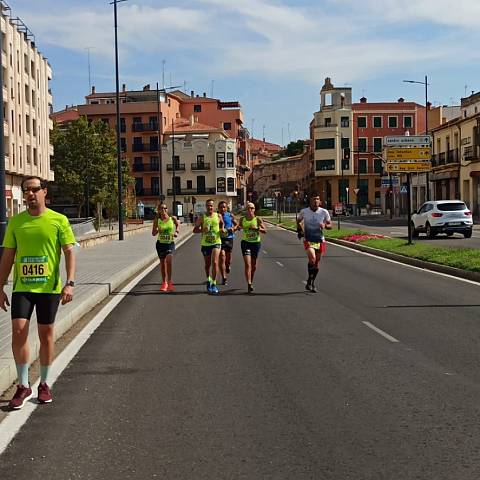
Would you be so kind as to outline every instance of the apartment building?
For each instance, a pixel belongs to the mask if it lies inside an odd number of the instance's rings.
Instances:
[[[432,130],[433,155],[432,160],[433,170],[430,177],[433,187],[434,199],[461,199],[465,201],[475,216],[480,216],[480,93],[473,93],[468,97],[462,98],[458,117],[437,127]]]
[[[52,97],[49,83],[52,78],[52,70],[47,60],[36,46],[34,35],[24,23],[13,15],[6,1],[0,0],[0,12],[1,48],[3,75],[4,143],[5,155],[7,215],[12,216],[26,208],[21,190],[21,182],[26,176],[34,175],[46,180],[54,180],[50,159],[53,155],[53,148],[50,143],[50,133],[54,123],[48,118],[52,110]]]
[[[381,177],[384,171],[383,142],[385,136],[402,135],[409,134],[414,135],[425,131],[425,107],[413,102],[408,102],[401,98],[396,102],[368,102],[366,97],[362,97],[359,103],[352,103],[353,117],[353,128],[354,148],[352,152],[354,173],[353,183],[355,187],[351,192],[351,202],[362,208],[368,203],[383,209],[392,207],[393,200],[390,196],[386,197],[387,189],[382,187]],[[412,188],[412,197],[416,198],[418,193],[420,201],[425,201],[426,191],[425,179],[419,182],[416,174]]]
[[[162,176],[167,187],[164,191],[167,203],[181,206],[179,212],[188,213],[191,209],[198,213],[205,211],[205,201],[212,197],[216,203],[223,200],[232,208],[237,197],[236,153],[236,140],[228,135],[222,127],[214,127],[198,122],[198,118],[191,114],[189,119],[178,119],[171,128],[165,131],[165,140],[162,146],[162,158],[165,160],[162,165]],[[136,186],[137,194],[145,195],[144,188],[139,177]]]
[[[229,153],[234,152],[235,191],[236,203],[244,203],[246,196],[246,180],[250,171],[249,132],[243,126],[243,114],[239,102],[225,102],[207,97],[205,93],[201,96],[192,91],[190,95],[178,90],[168,92],[160,91],[157,103],[157,91],[147,85],[141,90],[128,90],[124,84],[120,96],[120,113],[121,148],[124,156],[128,158],[135,181],[137,197],[146,207],[153,207],[163,193],[173,189],[169,175],[163,175],[164,165],[172,163],[169,151],[162,148],[167,136],[168,131],[173,138],[172,130],[185,128],[192,117],[197,127],[202,124],[199,132],[176,132],[175,138],[180,141],[186,139],[176,135],[187,135],[191,142],[191,135],[204,135],[203,126],[214,131],[222,131],[235,147]],[[79,116],[86,116],[89,120],[107,122],[112,129],[116,129],[116,92],[97,92],[93,86],[92,91],[86,98],[86,104],[74,107]],[[70,119],[72,106],[53,115],[56,120]],[[179,182],[184,177],[178,175]]]
[[[352,146],[353,131],[352,124],[352,93],[350,87],[335,87],[327,76],[320,92],[320,110],[314,113],[314,117],[310,125],[310,132],[313,157],[314,176],[311,188],[320,194],[324,204],[330,208],[339,201],[347,202],[348,187],[352,184],[353,168],[352,162],[348,159],[343,160],[343,150]]]

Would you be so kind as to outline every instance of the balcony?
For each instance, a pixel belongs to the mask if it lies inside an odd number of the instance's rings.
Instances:
[[[215,186],[210,188],[201,189],[195,188],[187,189],[189,188],[176,189],[175,194],[178,195],[198,195],[215,194],[216,192]],[[168,189],[167,191],[167,195],[173,195],[173,189]]]
[[[438,154],[438,165],[445,165],[446,161],[446,153],[444,152],[442,152]]]
[[[144,188],[139,188],[141,189],[136,189],[135,194],[136,192],[136,196],[153,197],[158,197],[159,195],[159,189],[157,188],[152,189]]]
[[[121,133],[125,133],[126,131],[126,125],[124,124],[120,124],[120,131]],[[115,130],[117,129],[117,125],[115,125]]]
[[[451,149],[453,150],[448,150],[446,158],[446,163],[458,163],[459,161],[458,149]]]
[[[480,158],[478,152],[479,146],[469,146],[464,148],[464,159],[467,160],[472,160]]]
[[[134,163],[133,166],[133,172],[154,172],[158,173],[159,169],[159,163]]]
[[[315,125],[314,124],[314,128],[334,128],[338,127],[338,124],[334,123],[320,123]]]
[[[191,170],[194,171],[203,171],[210,170],[210,163],[192,163],[191,166]]]
[[[137,143],[133,143],[132,147],[132,151],[135,152],[158,152],[159,148],[158,144],[149,144]]]
[[[185,164],[183,163],[174,164],[170,163],[171,164],[167,164],[166,169],[167,167],[167,171],[185,171]]]
[[[156,122],[152,122],[150,123],[133,123],[132,126],[132,131],[135,132],[147,132],[158,131],[158,123]]]

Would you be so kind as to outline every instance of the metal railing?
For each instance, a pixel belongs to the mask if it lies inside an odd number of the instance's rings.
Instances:
[[[157,131],[158,129],[158,123],[154,122],[149,122],[151,123],[133,123],[132,126],[132,131],[135,132],[146,132]]]
[[[132,151],[135,152],[155,152],[159,151],[159,145],[157,144],[153,144],[133,143],[132,147]]]
[[[133,166],[133,171],[136,172],[143,172],[141,171],[150,172],[158,172],[159,168],[159,164],[157,163],[134,163]]]
[[[179,171],[185,171],[185,164],[183,163],[176,163],[174,169],[174,164],[170,163],[171,164],[167,164],[166,169],[167,167],[167,171],[174,171],[172,170]]]
[[[191,170],[195,171],[198,170],[210,170],[210,163],[192,163],[191,166]]]

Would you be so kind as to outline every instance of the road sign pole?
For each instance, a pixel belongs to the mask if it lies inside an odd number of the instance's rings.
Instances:
[[[408,244],[411,245],[412,243],[412,238],[411,217],[411,173],[407,173],[407,210],[408,232]]]

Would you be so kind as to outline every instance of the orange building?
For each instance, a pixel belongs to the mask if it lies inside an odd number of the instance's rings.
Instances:
[[[153,207],[162,195],[167,198],[167,191],[173,189],[172,178],[164,171],[166,163],[172,163],[172,158],[162,158],[162,149],[165,139],[164,134],[184,124],[193,116],[195,123],[223,131],[227,137],[235,140],[235,170],[237,203],[244,203],[246,198],[246,178],[251,168],[248,140],[250,134],[243,126],[243,115],[239,102],[223,102],[219,100],[197,95],[192,91],[190,96],[179,90],[166,93],[160,90],[157,98],[157,89],[152,90],[148,84],[140,91],[129,91],[124,84],[120,96],[120,125],[122,154],[129,160],[136,185],[137,201],[141,201],[147,207]],[[59,122],[71,120],[72,114],[71,110],[76,110],[79,116],[85,116],[92,121],[102,121],[109,124],[112,129],[116,129],[116,92],[97,92],[93,86],[92,91],[86,98],[87,103],[52,114],[52,118]],[[196,184],[196,171],[191,171],[192,184]],[[177,203],[184,200],[179,196]],[[171,137],[176,135],[169,132]]]

